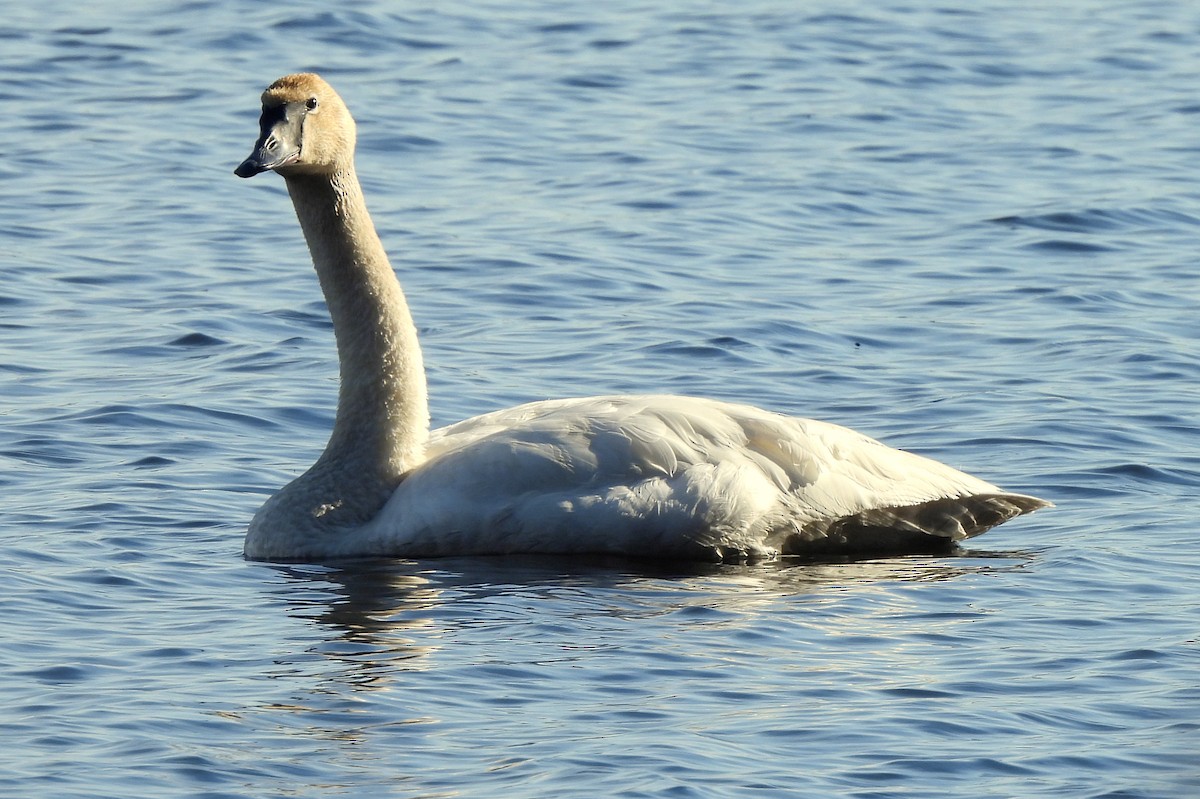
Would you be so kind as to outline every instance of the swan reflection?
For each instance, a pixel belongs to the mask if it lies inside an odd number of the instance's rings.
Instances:
[[[703,623],[703,610],[720,613],[723,625],[754,628],[764,616],[785,609],[798,615],[847,596],[876,598],[878,614],[919,610],[919,602],[897,588],[906,583],[952,580],[966,575],[1023,568],[1031,557],[1030,552],[963,551],[955,556],[917,556],[815,564],[787,559],[761,564],[659,564],[606,558],[582,565],[576,559],[541,556],[498,558],[457,558],[427,561],[373,559],[330,565],[275,565],[287,581],[280,591],[291,616],[310,620],[329,633],[307,651],[339,665],[327,676],[360,690],[381,688],[401,672],[437,669],[439,651],[470,640],[475,647],[480,627],[494,628],[496,649],[484,654],[492,661],[512,654],[511,642],[531,625],[535,634],[575,628],[587,630],[608,619],[628,623],[642,618],[660,625],[674,615],[678,624]],[[803,622],[836,628],[841,622],[863,623],[861,611],[851,620],[817,613]],[[582,640],[562,649],[578,653],[601,643]]]
[[[299,738],[337,766],[386,758],[399,782],[428,772],[431,764],[448,764],[430,779],[451,796],[463,762],[480,769],[523,769],[540,755],[556,757],[564,733],[580,740],[631,728],[652,736],[700,713],[723,729],[806,729],[812,719],[858,696],[863,678],[878,663],[895,664],[900,675],[920,672],[930,645],[954,648],[966,637],[988,633],[974,624],[986,612],[969,606],[974,583],[992,571],[1022,569],[1031,559],[1027,553],[962,552],[958,557],[912,557],[842,563],[781,562],[751,565],[670,565],[608,561],[585,565],[552,557],[451,559],[432,561],[371,560],[328,565],[276,565],[275,600],[281,599],[293,652],[272,658],[269,689],[238,716],[284,746]],[[962,581],[962,590],[917,584]]]

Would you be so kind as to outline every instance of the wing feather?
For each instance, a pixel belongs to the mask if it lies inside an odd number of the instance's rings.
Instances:
[[[722,557],[845,549],[911,549],[916,538],[947,542],[960,539],[1046,503],[1012,494],[935,461],[888,447],[847,428],[817,421],[787,417],[747,406],[683,397],[634,396],[560,400],[530,404],[468,420],[432,433],[428,461],[408,475],[371,527],[395,549],[396,529],[402,531],[405,552],[430,555],[469,552],[645,552]]]

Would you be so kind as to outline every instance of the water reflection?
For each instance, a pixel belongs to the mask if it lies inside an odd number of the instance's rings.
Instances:
[[[355,561],[331,565],[277,565],[286,582],[280,592],[290,615],[310,620],[330,633],[307,650],[342,666],[325,675],[361,690],[378,688],[397,672],[431,669],[438,651],[462,639],[466,631],[494,625],[502,635],[509,625],[563,622],[586,626],[589,618],[660,618],[702,607],[730,615],[740,625],[754,625],[756,617],[785,603],[798,607],[802,601],[851,595],[888,595],[887,609],[897,612],[897,587],[908,583],[951,580],[964,575],[1023,568],[1034,556],[1028,551],[962,551],[952,556],[917,556],[831,563],[785,560],[756,564],[663,564],[605,558],[583,563],[576,559],[541,556],[496,558],[458,558],[419,562],[389,559]]]
[[[980,613],[965,607],[978,587],[964,580],[964,593],[918,585],[1022,568],[1032,559],[1028,553],[963,552],[958,557],[918,557],[839,563],[780,562],[750,565],[665,565],[606,560],[590,563],[554,558],[470,558],[429,561],[376,560],[328,565],[271,565],[281,577],[270,592],[294,622],[279,639],[295,649],[273,661],[269,694],[237,716],[276,740],[279,751],[305,751],[305,763],[334,773],[386,760],[390,777],[454,796],[466,762],[481,772],[502,771],[517,781],[541,760],[559,757],[564,733],[611,770],[603,735],[640,734],[668,760],[673,756],[657,730],[679,730],[694,713],[709,718],[720,735],[812,734],[798,700],[815,713],[835,703],[860,701],[865,677],[878,662],[907,674],[922,673],[927,653],[910,633],[941,636],[952,645]],[[948,593],[950,604],[938,605],[932,595]],[[888,688],[886,674],[875,681]]]
[[[385,687],[388,673],[399,669],[416,670],[427,668],[428,656],[436,649],[438,635],[430,612],[444,601],[443,591],[404,561],[362,561],[331,567],[309,564],[277,566],[287,583],[279,590],[290,616],[314,621],[319,628],[333,634],[319,636],[308,645],[300,658],[316,656],[340,666],[334,669],[321,668],[324,679],[345,683],[355,690],[372,690]]]

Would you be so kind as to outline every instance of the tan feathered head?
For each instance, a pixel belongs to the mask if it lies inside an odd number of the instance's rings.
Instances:
[[[262,95],[262,114],[260,118],[260,136],[251,155],[237,167],[234,173],[241,177],[249,177],[273,169],[284,175],[311,173],[331,173],[352,166],[356,134],[355,123],[344,103],[330,85],[315,73],[299,73],[282,77],[270,85]]]

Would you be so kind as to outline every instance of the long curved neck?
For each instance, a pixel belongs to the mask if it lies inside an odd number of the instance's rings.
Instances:
[[[393,488],[404,472],[422,461],[429,430],[427,389],[416,329],[400,286],[370,218],[358,179],[351,165],[331,175],[288,175],[288,189],[312,256],[334,328],[340,364],[340,390],[334,431],[314,471],[321,468]]]

